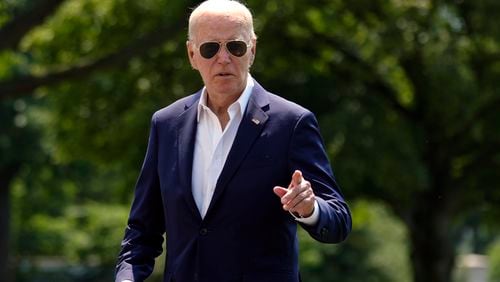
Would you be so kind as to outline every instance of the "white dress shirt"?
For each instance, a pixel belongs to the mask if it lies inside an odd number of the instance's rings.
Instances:
[[[194,155],[192,173],[192,193],[201,216],[204,217],[207,211],[215,189],[216,184],[234,140],[247,105],[254,85],[253,79],[248,75],[246,87],[240,97],[232,104],[228,107],[229,121],[223,131],[217,116],[210,109],[207,105],[207,93],[206,88],[203,89],[198,106],[198,122],[194,150]]]

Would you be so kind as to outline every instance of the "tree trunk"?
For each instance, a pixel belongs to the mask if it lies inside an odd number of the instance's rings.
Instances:
[[[7,282],[11,280],[9,258],[9,254],[10,216],[10,184],[15,175],[18,169],[11,167],[0,169],[0,280]]]
[[[451,233],[451,225],[450,223],[451,215],[446,207],[448,198],[432,193],[418,198],[421,205],[417,203],[410,216],[407,220],[411,243],[411,261],[413,269],[413,282],[450,282],[455,256]],[[420,201],[425,201],[428,203],[423,205]]]

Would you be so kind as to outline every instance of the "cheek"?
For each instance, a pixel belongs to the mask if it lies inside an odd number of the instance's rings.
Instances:
[[[204,64],[198,63],[198,69],[202,75],[208,75],[210,72],[210,65],[206,64]]]
[[[191,59],[191,64],[193,68],[199,71],[200,71],[205,68],[204,64],[200,57],[199,57],[195,55]]]
[[[243,72],[247,72],[249,70],[251,63],[251,58],[249,57],[247,58],[243,59],[245,60],[240,61],[238,68]]]
[[[201,77],[205,83],[205,84],[209,82],[210,78],[210,67],[206,64],[198,64],[198,66],[197,70],[199,73]]]

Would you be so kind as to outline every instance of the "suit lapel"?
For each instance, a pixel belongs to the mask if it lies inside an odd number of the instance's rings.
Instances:
[[[263,129],[268,119],[268,116],[265,111],[269,104],[266,91],[255,81],[254,89],[248,103],[246,112],[242,119],[236,136],[222,171],[218,179],[214,193],[205,217],[205,219],[209,216],[214,206],[226,187],[231,178],[237,170],[255,141],[258,137]]]
[[[192,190],[192,169],[194,152],[194,148],[197,126],[197,103],[200,97],[201,91],[193,97],[193,99],[186,103],[185,108],[186,111],[177,118],[178,158],[179,176],[182,192],[189,208],[195,216],[201,221],[201,217],[193,197]]]

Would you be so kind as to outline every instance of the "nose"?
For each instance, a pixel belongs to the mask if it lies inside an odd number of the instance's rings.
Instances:
[[[223,64],[227,64],[231,62],[231,54],[230,54],[225,46],[221,46],[218,53],[216,55],[217,62]]]

